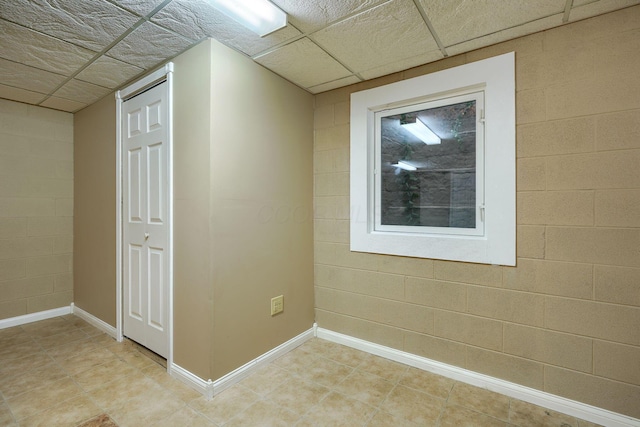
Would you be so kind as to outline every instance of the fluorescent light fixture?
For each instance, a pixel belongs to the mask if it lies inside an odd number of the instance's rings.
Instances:
[[[263,37],[287,25],[287,14],[267,0],[209,0],[213,6],[231,18],[235,20],[260,36]]]
[[[410,132],[426,144],[429,145],[434,145],[441,144],[441,138],[439,137],[417,117],[414,123],[401,123],[402,127]]]
[[[390,165],[404,170],[411,171],[416,171],[417,169],[418,168],[407,163],[399,160],[397,164],[394,164]]]

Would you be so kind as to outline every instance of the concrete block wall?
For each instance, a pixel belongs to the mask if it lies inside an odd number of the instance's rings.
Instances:
[[[0,99],[0,319],[8,318],[69,305],[72,301],[73,291],[72,262],[73,242],[73,114],[43,108]]]
[[[357,85],[316,95],[314,169],[316,319],[318,326],[617,412],[640,418],[640,214],[640,50],[640,5],[528,36]],[[509,52],[516,51],[517,107],[517,267],[506,267],[349,252],[349,93]]]

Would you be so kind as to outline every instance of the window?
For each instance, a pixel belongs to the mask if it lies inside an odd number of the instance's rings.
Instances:
[[[514,53],[352,94],[351,107],[351,250],[357,251],[494,264],[515,265],[515,94]]]

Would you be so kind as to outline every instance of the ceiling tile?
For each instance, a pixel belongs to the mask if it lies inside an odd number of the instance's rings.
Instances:
[[[315,31],[328,25],[346,16],[369,9],[370,8],[389,0],[340,0],[342,1],[328,0],[302,1],[297,0],[273,0],[271,1],[288,14],[290,22],[303,32],[308,33]]]
[[[72,74],[95,55],[92,51],[34,31],[6,21],[0,20],[0,57],[16,62],[23,63],[27,65],[61,74],[68,76]]]
[[[359,72],[360,75],[366,80],[375,78],[416,67],[424,64],[442,59],[444,57],[440,50],[434,50],[420,55],[409,57],[366,70]]]
[[[587,2],[588,1],[584,0],[578,3],[575,0],[569,16],[570,22],[579,20],[602,14],[638,4],[638,0],[609,0],[605,1],[603,0]],[[580,3],[586,3],[584,5]]]
[[[46,94],[53,90],[63,82],[67,77],[53,73],[3,59],[0,59],[0,80],[3,84],[28,90]]]
[[[263,51],[299,36],[300,32],[291,26],[286,27],[264,37],[259,36],[240,24],[220,12],[205,0],[175,0],[153,16],[151,21],[193,40],[200,40],[207,37],[211,37],[226,45],[237,49],[250,56]]]
[[[36,104],[43,99],[45,95],[27,90],[5,85],[0,83],[0,98],[12,100],[29,104]]]
[[[154,10],[157,6],[161,4],[164,0],[115,0],[114,3],[121,7],[133,12],[141,16],[145,16]]]
[[[83,108],[88,105],[83,103],[66,99],[54,97],[51,97],[41,103],[40,102],[40,106],[48,108],[70,112],[75,112]]]
[[[51,36],[98,52],[114,41],[117,37],[138,21],[138,17],[104,0],[80,1],[46,0],[3,0],[0,4],[0,14],[3,18]]]
[[[333,82],[324,83],[319,85],[313,86],[308,88],[309,91],[314,94],[346,86],[357,83],[361,81],[358,77],[354,76],[350,76],[345,78],[332,81]]]
[[[305,88],[318,85],[349,76],[351,74],[349,71],[310,40],[303,38],[255,59],[259,63],[284,77],[289,80]]]
[[[565,8],[566,0],[507,1],[501,0],[478,0],[440,1],[419,0],[441,41],[446,47],[525,24],[549,16],[563,13]]]
[[[317,32],[309,36],[333,56],[355,72],[368,70],[420,55],[427,54],[438,49],[437,45],[417,9],[411,0],[394,0]]]
[[[111,49],[107,53],[108,56],[146,69],[176,55],[191,45],[191,41],[149,22],[146,22],[139,27]]]
[[[109,93],[112,90],[89,83],[73,79],[52,94],[56,97],[72,100],[86,104],[90,104],[100,99]]]
[[[451,56],[499,43],[519,37],[527,34],[531,34],[561,25],[562,21],[563,13],[547,17],[518,26],[460,43],[446,48],[447,53]]]
[[[123,62],[106,56],[102,56],[94,62],[76,76],[76,79],[113,89],[124,83],[144,71],[144,69]]]

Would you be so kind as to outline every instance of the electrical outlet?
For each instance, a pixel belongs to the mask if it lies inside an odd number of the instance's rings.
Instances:
[[[284,310],[284,306],[283,295],[281,295],[271,299],[271,314],[272,316],[277,314],[283,311]]]

